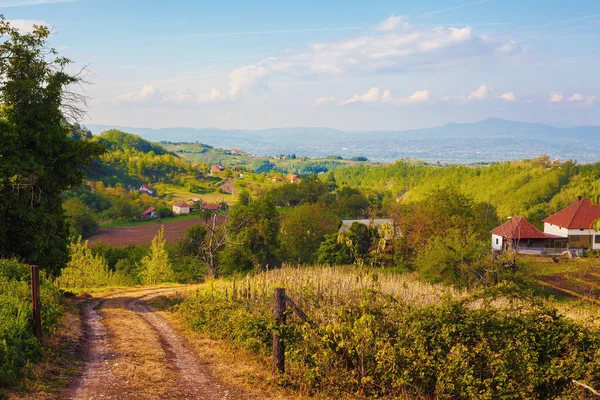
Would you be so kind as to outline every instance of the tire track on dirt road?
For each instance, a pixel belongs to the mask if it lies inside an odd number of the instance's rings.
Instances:
[[[174,287],[135,289],[113,293],[88,302],[82,309],[81,315],[83,319],[84,335],[86,343],[83,359],[85,366],[83,374],[65,393],[64,398],[79,400],[110,399],[192,399],[223,400],[253,398],[254,396],[244,395],[220,382],[212,375],[206,363],[192,351],[187,339],[173,329],[165,319],[159,315],[145,302],[155,297],[187,289],[179,286]]]

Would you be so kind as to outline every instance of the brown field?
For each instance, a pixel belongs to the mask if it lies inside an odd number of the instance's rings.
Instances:
[[[195,218],[186,220],[167,222],[160,224],[148,224],[136,226],[123,226],[103,227],[99,228],[95,234],[89,238],[89,246],[101,242],[107,245],[118,246],[137,245],[148,246],[159,230],[160,226],[164,226],[164,238],[168,243],[179,241],[185,234],[188,228],[194,225],[204,225],[204,220]],[[224,221],[225,216],[218,216],[219,224]]]
[[[600,303],[600,266],[587,266],[578,271],[560,272],[548,275],[538,276],[538,282],[543,286],[551,293],[555,295],[569,298],[582,299],[588,300],[596,303]]]

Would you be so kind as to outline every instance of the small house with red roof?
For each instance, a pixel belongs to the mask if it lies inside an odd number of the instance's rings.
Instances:
[[[153,188],[146,184],[142,184],[139,189],[139,192],[142,193],[146,193],[150,195],[153,195],[155,192]]]
[[[593,204],[590,199],[585,199],[579,198],[578,201],[563,209],[543,220],[544,224],[544,233],[548,236],[558,241],[566,241],[568,249],[572,250],[577,249],[587,250],[588,249],[600,249],[600,231],[594,231],[594,222],[600,218],[600,205]]]
[[[148,220],[155,219],[156,217],[156,211],[155,207],[150,207],[143,212],[140,215],[141,220]]]
[[[300,181],[300,177],[296,174],[288,174],[286,178],[286,180],[290,183],[297,183]]]
[[[211,166],[211,173],[219,173],[225,171],[225,167],[222,165],[218,163]]]
[[[543,254],[546,249],[545,244],[547,237],[544,233],[535,227],[522,217],[514,217],[491,231],[492,237],[492,249],[498,251],[511,249],[518,253],[537,254]]]
[[[216,204],[204,203],[206,204],[202,204],[201,209],[207,211],[213,212],[217,212],[220,210],[221,206],[222,205]]]
[[[173,205],[173,213],[177,215],[187,215],[191,214],[192,208],[193,207],[185,202],[178,202]]]

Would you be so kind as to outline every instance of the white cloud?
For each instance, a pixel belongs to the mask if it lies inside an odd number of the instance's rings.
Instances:
[[[588,105],[593,103],[596,100],[596,96],[585,96],[579,93],[575,93],[570,98],[569,96],[568,101],[577,102],[588,104]]]
[[[33,32],[34,25],[40,26],[42,25],[46,26],[48,25],[45,21],[41,20],[28,20],[15,19],[6,21],[13,27],[20,31],[18,32],[25,33],[29,33]]]
[[[234,70],[229,74],[230,96],[234,98],[238,97],[243,89],[251,87],[257,88],[268,89],[267,85],[264,81],[267,77],[275,71],[278,70],[277,65],[278,62],[276,58],[268,58],[256,64],[241,67]]]
[[[159,99],[161,96],[157,89],[151,85],[146,84],[139,90],[120,95],[116,99],[121,101],[132,102],[142,102],[147,101],[153,99]]]
[[[516,98],[513,92],[508,92],[503,94],[498,97],[499,98],[506,101],[510,101],[512,102],[516,101]]]
[[[346,105],[359,102],[364,103],[376,103],[379,99],[379,87],[372,87],[369,91],[362,95],[355,95],[349,99],[341,103],[342,105]]]
[[[555,103],[562,102],[564,97],[563,98],[563,94],[558,92],[552,92],[549,101],[553,103]]]
[[[237,97],[246,90],[269,90],[269,81],[279,76],[291,76],[296,78],[337,75],[342,76],[370,76],[381,73],[403,73],[426,69],[446,69],[467,64],[474,59],[493,58],[497,61],[509,58],[523,49],[516,41],[505,41],[474,33],[470,27],[466,26],[461,28],[449,27],[410,26],[403,24],[400,30],[372,30],[364,35],[337,41],[314,43],[303,49],[291,49],[279,58],[270,58],[235,69],[230,75],[230,96]],[[393,15],[380,24],[379,28],[391,28],[401,23],[401,17]]]
[[[482,100],[486,99],[488,94],[491,90],[491,88],[484,83],[483,82],[480,86],[467,97],[467,100]]]
[[[421,103],[426,102],[430,100],[430,91],[426,90],[417,91],[405,98],[393,98],[389,89],[383,92],[381,99],[382,102],[387,102],[391,103],[404,104]]]
[[[337,103],[338,101],[339,100],[335,97],[327,96],[321,96],[314,101],[312,105],[314,107],[319,107],[324,104],[329,103]]]
[[[200,104],[225,100],[225,98],[218,89],[212,89],[208,92],[204,93],[195,93],[189,90],[169,92],[164,92],[159,90],[152,85],[146,84],[139,90],[120,95],[116,97],[116,100],[124,102],[147,104],[169,104],[167,103],[181,104],[185,103]]]
[[[392,15],[383,21],[379,24],[378,24],[376,29],[382,31],[390,31],[395,30],[400,27],[403,21],[403,17],[393,14]]]
[[[9,1],[0,1],[0,7],[16,7],[36,5],[42,4],[61,3],[65,3],[75,1],[73,0],[11,0],[13,1],[7,0]]]

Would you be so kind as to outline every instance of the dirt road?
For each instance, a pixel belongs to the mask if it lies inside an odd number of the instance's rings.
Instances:
[[[176,291],[182,291],[182,287],[163,288],[165,287],[132,290],[111,294],[92,300],[85,305],[82,312],[86,342],[86,348],[83,355],[85,366],[83,374],[64,394],[64,398],[80,400],[89,399],[244,399],[255,397],[226,386],[210,373],[206,364],[199,355],[195,354],[184,337],[174,330],[147,302],[154,297]]]

